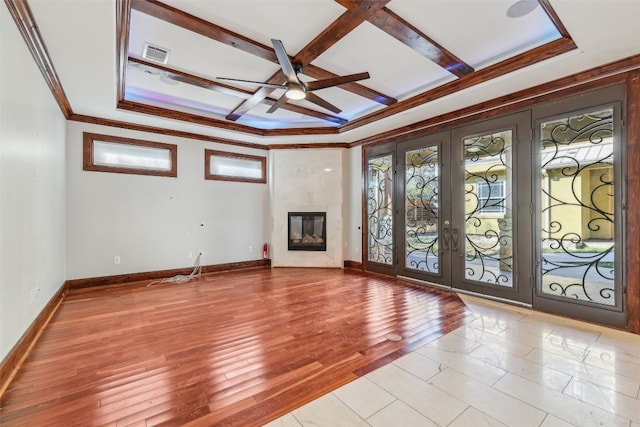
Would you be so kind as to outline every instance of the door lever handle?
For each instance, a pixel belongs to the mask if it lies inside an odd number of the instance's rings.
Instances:
[[[452,246],[452,251],[455,252],[458,250],[458,238],[459,240],[458,230],[457,228],[453,228],[451,232],[452,236],[451,238]]]
[[[443,227],[442,235],[443,247],[443,251],[449,251],[450,249],[450,240],[451,236],[450,231],[448,226]]]

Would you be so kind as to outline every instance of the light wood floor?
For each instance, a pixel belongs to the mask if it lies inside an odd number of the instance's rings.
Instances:
[[[474,316],[454,293],[411,285],[399,280],[338,269],[295,269],[291,268],[211,274],[186,284],[157,284],[137,283],[121,286],[82,289],[70,292],[0,401],[0,424],[42,426],[50,425],[79,426],[218,425],[241,426],[261,425],[349,382],[457,328]],[[388,339],[389,333],[402,335],[399,342]]]

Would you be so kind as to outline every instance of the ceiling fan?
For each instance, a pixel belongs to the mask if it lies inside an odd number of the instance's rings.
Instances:
[[[312,92],[321,89],[340,85],[369,78],[370,76],[368,72],[354,74],[307,82],[302,81],[298,76],[302,69],[301,64],[292,64],[281,40],[272,39],[271,41],[283,73],[287,80],[286,84],[278,84],[221,77],[217,77],[218,80],[223,80],[233,82],[239,82],[277,89],[284,89],[285,93],[271,106],[267,113],[272,113],[282,106],[288,100],[298,100],[305,99],[311,102],[337,114],[342,111],[338,108]]]

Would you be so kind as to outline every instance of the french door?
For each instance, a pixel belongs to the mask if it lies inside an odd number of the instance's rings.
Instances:
[[[448,288],[526,304],[547,311],[619,326],[625,323],[622,262],[623,234],[621,143],[622,135],[621,104],[607,99],[621,99],[615,91],[606,90],[553,104],[409,140],[366,149],[366,270],[411,278]]]
[[[519,168],[524,178],[518,178],[513,171],[517,156],[522,155],[516,141],[528,138],[530,126],[529,112],[514,115],[398,143],[375,147],[367,152],[367,216],[368,220],[367,269],[426,281],[446,287],[527,303],[531,301],[531,284],[530,249],[520,242],[531,241],[529,236],[520,237],[519,233],[531,233],[530,208],[530,167],[523,166]],[[525,273],[526,283],[520,284],[521,270]],[[520,199],[527,201],[526,206],[518,203]]]
[[[537,176],[534,190],[536,209],[535,229],[536,277],[533,305],[540,309],[621,327],[626,327],[626,315],[624,295],[624,200],[625,188],[623,159],[624,155],[622,109],[623,87],[612,87],[558,102],[550,106],[533,110],[534,135],[533,154]]]

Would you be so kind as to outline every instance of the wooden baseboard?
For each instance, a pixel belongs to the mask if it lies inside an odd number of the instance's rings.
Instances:
[[[28,355],[32,347],[36,343],[42,332],[60,305],[67,291],[67,285],[65,281],[60,287],[54,296],[49,301],[16,344],[2,361],[0,365],[0,397],[3,395],[18,369]]]
[[[90,287],[101,286],[116,285],[131,282],[154,280],[173,277],[177,275],[188,275],[193,271],[193,267],[185,268],[164,270],[118,275],[69,280],[66,282],[68,289],[78,289]],[[211,273],[225,271],[245,269],[261,267],[269,267],[272,263],[268,260],[261,260],[202,266],[202,273]]]
[[[350,268],[359,270],[363,271],[363,267],[362,263],[354,261],[345,260],[344,263],[344,268]]]

